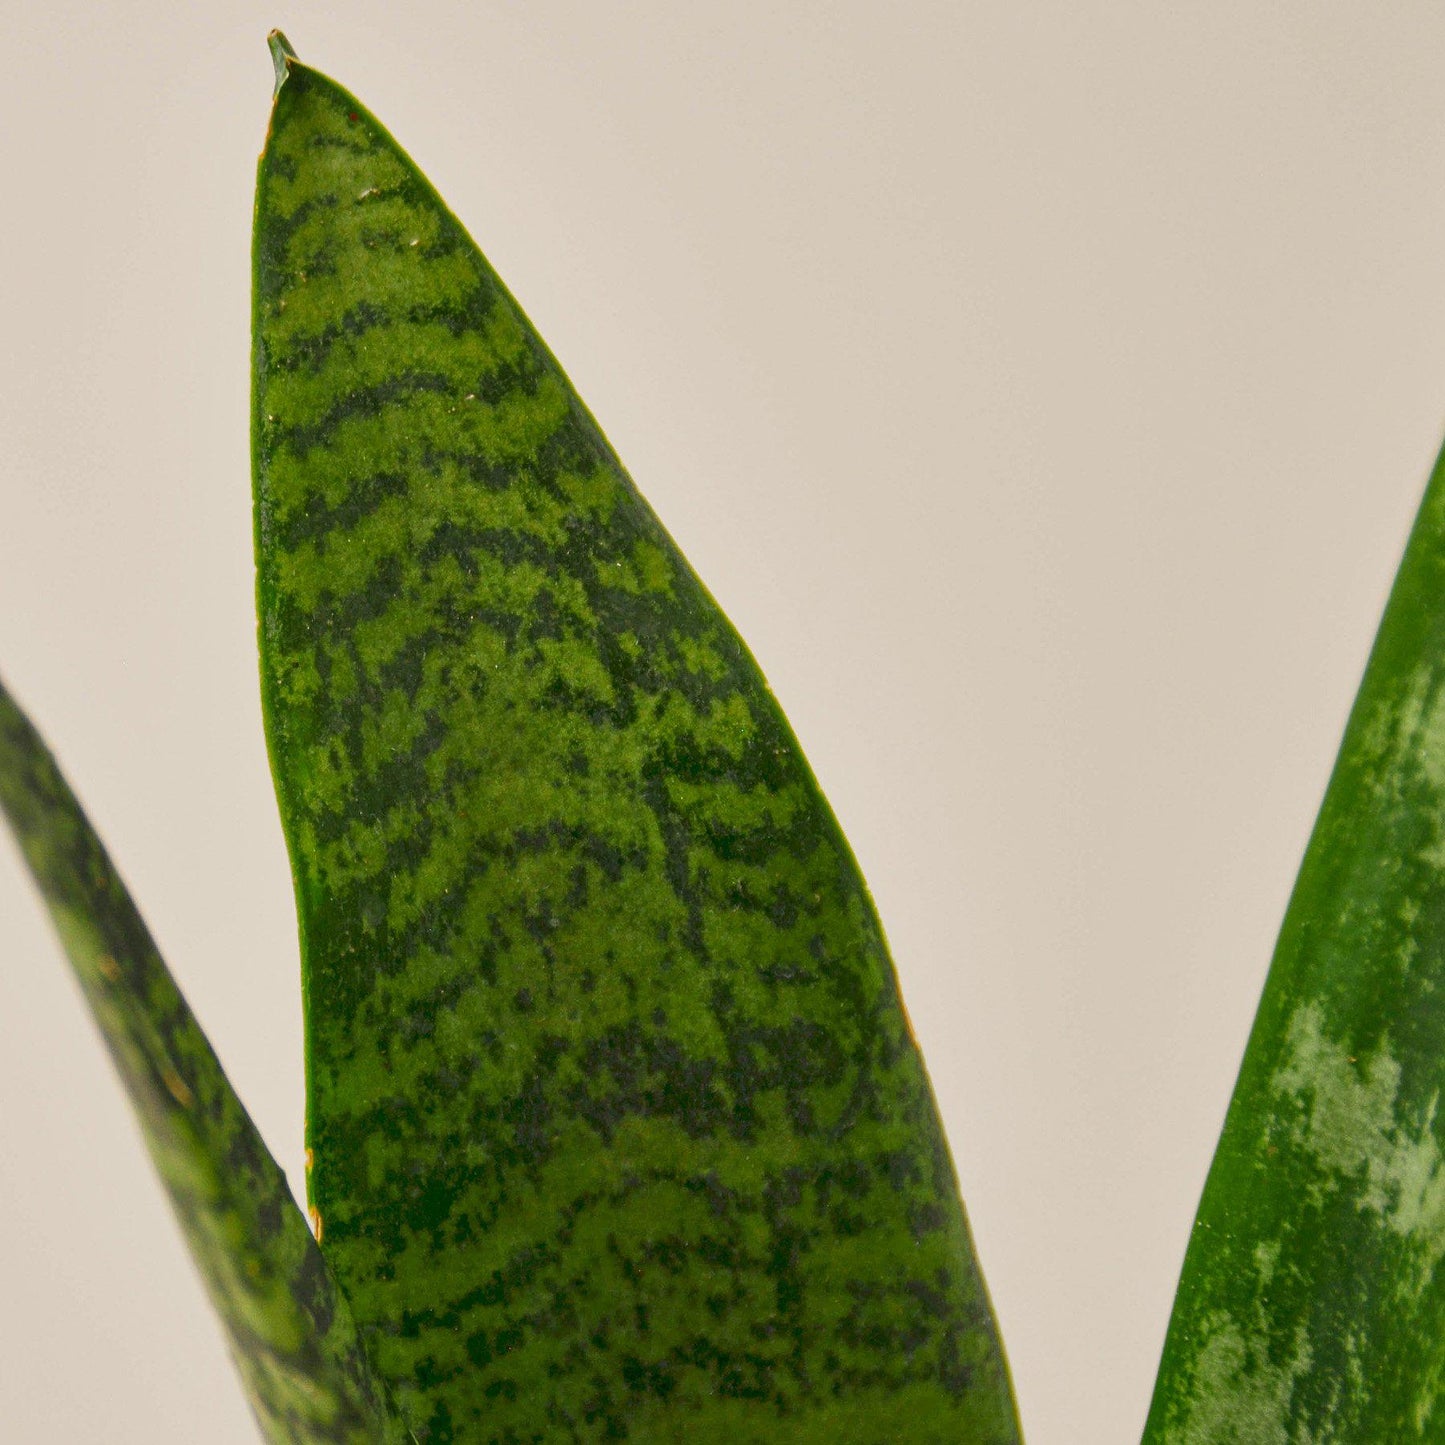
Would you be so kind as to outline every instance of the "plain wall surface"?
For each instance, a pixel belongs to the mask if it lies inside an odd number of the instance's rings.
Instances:
[[[247,414],[250,194],[270,101],[269,26],[371,106],[430,176],[539,326],[656,510],[752,647],[782,702],[871,882],[939,1098],[1033,1445],[1108,1445],[1138,1437],[1190,1223],[1284,906],[1399,553],[1445,421],[1445,13],[1438,5],[633,3],[47,4],[0,0],[0,338],[0,671],[50,739],[252,1113],[293,1179],[301,1178],[302,1066],[294,913],[262,740],[254,649]],[[117,1085],[13,849],[0,845],[0,1436],[18,1441],[252,1445],[254,1427]]]

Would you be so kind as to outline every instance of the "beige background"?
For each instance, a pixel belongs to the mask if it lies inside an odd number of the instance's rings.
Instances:
[[[253,649],[246,414],[249,196],[270,93],[266,28],[282,23],[303,56],[359,91],[427,169],[548,337],[649,497],[769,672],[872,882],[940,1097],[1034,1445],[1104,1445],[1138,1435],[1189,1223],[1278,923],[1398,552],[1445,422],[1445,18],[1438,4],[651,3],[47,4],[0,0],[6,80],[0,99],[0,667],[52,738],[268,1140],[299,1176],[302,1070],[290,888],[262,750]],[[245,1408],[108,1069],[11,849],[0,850],[0,1435],[18,1441],[251,1443]]]

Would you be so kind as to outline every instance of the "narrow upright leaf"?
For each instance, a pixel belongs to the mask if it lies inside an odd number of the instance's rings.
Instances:
[[[296,878],[306,981],[311,1186],[324,1240],[372,1354],[420,1441],[1006,1442],[1018,1439],[1007,1371],[932,1098],[874,911],[843,838],[754,662],[633,485],[554,360],[480,253],[405,154],[360,102],[277,46],[282,79],[259,172],[255,243],[255,481],[263,676],[272,757]]]
[[[1388,1445],[1445,1439],[1445,941],[1445,466],[1438,463],[1404,556],[1287,913],[1187,1254],[1145,1438],[1152,1445],[1320,1445],[1336,1441]]]
[[[374,1445],[408,1438],[382,1401],[342,1298],[279,1169],[240,1103],[95,834],[39,737],[9,695],[0,686],[0,804],[41,891],[99,1028],[138,1115],[146,1145],[168,1193],[211,1300],[223,1320],[231,1351],[262,1432],[274,1445]]]

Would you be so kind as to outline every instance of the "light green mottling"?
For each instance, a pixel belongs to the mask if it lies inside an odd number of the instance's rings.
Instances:
[[[1418,1122],[1402,1116],[1399,1100],[1402,1067],[1382,1046],[1365,1062],[1349,1056],[1343,1046],[1323,1035],[1321,1010],[1316,1005],[1302,1005],[1286,1030],[1286,1056],[1272,1086],[1278,1094],[1292,1095],[1301,1108],[1297,1139],[1320,1165],[1313,1189],[1340,1193],[1418,1249],[1415,1280],[1400,1280],[1401,1287],[1416,1293],[1428,1285],[1445,1250],[1445,1161],[1434,1130],[1439,1095],[1432,1095]]]
[[[1178,1445],[1283,1445],[1329,1445],[1328,1441],[1301,1430],[1290,1429],[1289,1406],[1295,1380],[1309,1368],[1308,1342],[1297,1338],[1293,1355],[1280,1365],[1258,1357],[1245,1334],[1227,1317],[1207,1331],[1197,1367],[1196,1384],[1201,1404],[1177,1438]]]
[[[1439,1107],[1445,1088],[1445,469],[1438,463],[1401,564],[1285,920],[1187,1254],[1145,1435],[1149,1445],[1268,1440],[1408,1445],[1440,1439],[1436,1406],[1445,1366],[1445,1134]]]

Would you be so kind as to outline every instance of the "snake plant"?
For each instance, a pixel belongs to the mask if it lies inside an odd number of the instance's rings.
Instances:
[[[638,492],[565,374],[461,225],[374,115],[272,35],[277,85],[256,188],[252,365],[254,514],[263,712],[301,927],[306,1046],[309,1224],[232,1089],[57,765],[10,695],[0,688],[0,800],[125,1085],[227,1338],[261,1434],[272,1442],[769,1441],[1001,1445],[1021,1439],[1008,1370],[932,1095],[874,908],[844,838],[753,658]],[[1185,1263],[1146,1439],[1156,1445],[1445,1439],[1445,1125],[1437,1123],[1445,1053],[1445,488],[1437,470],[1407,550],[1290,908]]]

